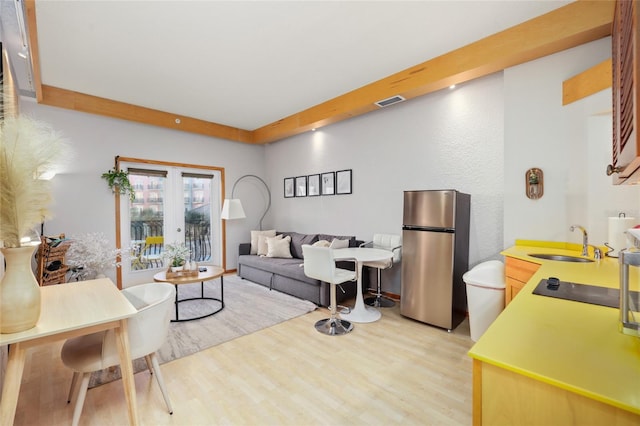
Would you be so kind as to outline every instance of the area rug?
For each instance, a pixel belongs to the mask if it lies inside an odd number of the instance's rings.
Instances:
[[[311,302],[296,298],[240,278],[235,275],[224,276],[224,298],[225,306],[223,310],[212,316],[197,320],[184,322],[171,322],[167,340],[158,352],[158,359],[160,364],[183,357],[305,314],[316,309],[316,305]],[[180,304],[180,318],[196,317],[219,308],[219,302],[207,300],[191,301]],[[93,373],[89,386],[90,388],[121,378],[119,366]],[[178,286],[179,300],[200,296],[200,283]],[[204,291],[206,297],[220,298],[220,280],[205,282]],[[145,359],[138,359],[133,362],[134,373],[146,370]]]

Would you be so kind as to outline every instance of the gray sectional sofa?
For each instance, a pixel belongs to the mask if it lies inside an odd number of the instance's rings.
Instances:
[[[291,237],[290,248],[292,258],[281,258],[260,256],[251,254],[251,243],[240,243],[237,272],[239,276],[245,279],[296,297],[310,301],[320,306],[330,306],[330,284],[307,277],[304,273],[303,262],[302,245],[307,244],[311,245],[320,240],[325,240],[330,242],[334,239],[349,240],[349,247],[357,247],[364,242],[359,240],[352,236],[339,236],[324,234],[302,234],[295,232],[276,232],[280,234]],[[337,297],[338,303],[346,299],[356,297],[356,282],[347,282],[342,285],[344,293],[338,288]],[[353,262],[338,262],[338,267],[354,270]],[[362,283],[366,289],[366,283]]]

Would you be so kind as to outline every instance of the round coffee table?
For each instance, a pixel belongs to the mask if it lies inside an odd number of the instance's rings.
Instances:
[[[171,322],[178,322],[195,320],[211,316],[221,311],[224,307],[224,286],[223,279],[224,269],[217,266],[202,266],[197,276],[183,276],[167,278],[165,270],[154,275],[154,281],[159,282],[165,282],[174,284],[176,290],[175,301],[175,319]],[[220,303],[220,307],[212,312],[196,317],[179,319],[179,304],[185,302],[194,300],[212,300]],[[197,283],[201,282],[201,293],[200,297],[195,297],[178,300],[178,285]],[[205,297],[204,292],[204,281],[208,281],[220,278],[220,283],[221,289],[220,294],[220,298],[210,297]],[[202,271],[203,267],[206,270]]]

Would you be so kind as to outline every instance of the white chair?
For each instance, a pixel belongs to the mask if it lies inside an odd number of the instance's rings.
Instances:
[[[330,291],[330,318],[319,320],[315,325],[316,330],[322,333],[330,335],[341,335],[352,331],[353,325],[348,321],[341,319],[337,312],[336,286],[344,282],[357,280],[357,272],[339,268],[336,267],[332,249],[328,247],[316,247],[308,245],[302,245],[304,261],[304,272],[306,276],[326,282],[331,284]]]
[[[373,241],[367,243],[361,244],[361,247],[370,247],[392,251],[394,255],[392,259],[378,262],[364,262],[362,266],[366,266],[377,269],[377,286],[376,291],[373,296],[365,299],[365,304],[376,307],[393,307],[396,303],[392,300],[382,295],[381,280],[381,270],[391,268],[394,264],[399,262],[401,257],[401,236],[393,234],[374,234]]]
[[[128,329],[131,359],[145,357],[150,373],[155,376],[170,414],[173,412],[155,352],[163,345],[167,337],[175,295],[175,290],[173,285],[166,283],[148,283],[121,290],[123,294],[138,311],[134,316],[128,319]],[[77,425],[81,414],[90,378],[92,372],[101,370],[112,366],[119,365],[120,361],[116,344],[115,333],[113,329],[67,340],[62,347],[61,357],[64,364],[74,372],[68,399],[70,403],[81,374],[82,378],[76,400],[73,417],[73,426]]]

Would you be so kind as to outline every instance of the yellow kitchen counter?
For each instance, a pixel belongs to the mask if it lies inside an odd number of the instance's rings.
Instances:
[[[587,410],[580,414],[581,405],[571,406],[574,394],[623,410],[623,418],[629,413],[630,424],[640,424],[640,338],[623,334],[619,330],[619,309],[531,294],[541,279],[552,276],[564,281],[615,288],[619,288],[619,267],[617,258],[606,258],[590,263],[578,263],[544,260],[528,256],[529,252],[580,256],[580,245],[565,243],[547,243],[518,240],[517,245],[503,251],[503,255],[541,264],[540,268],[468,353],[474,360],[474,424],[488,423],[488,418],[496,422],[496,417],[487,417],[490,413],[513,410],[514,416],[520,408],[499,406],[499,402],[486,400],[501,392],[486,381],[506,374],[505,386],[513,387],[503,393],[507,399],[518,392],[538,397],[537,391],[527,391],[532,387],[541,387],[543,394],[561,390],[558,399],[530,403],[538,406],[529,407],[531,412],[548,411],[547,419],[554,421],[564,414],[555,414],[548,404],[566,405],[571,421],[593,415]],[[630,267],[631,290],[640,291],[640,276],[636,267]],[[508,414],[500,414],[502,421],[508,421]],[[614,410],[614,417],[620,418],[620,411]],[[537,421],[546,419],[543,412]],[[521,379],[509,384],[513,378]],[[506,403],[523,403],[516,400]],[[597,406],[595,412],[603,411]]]

